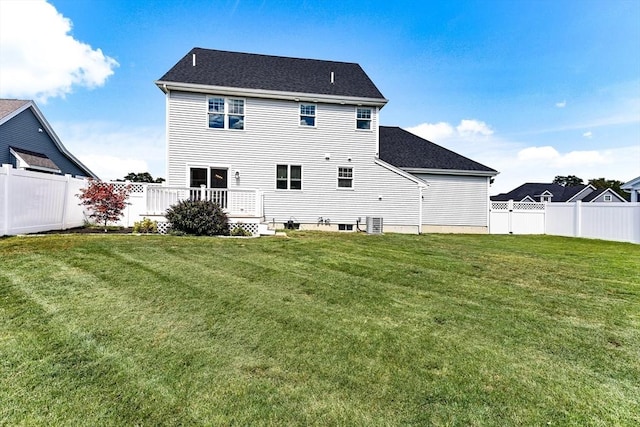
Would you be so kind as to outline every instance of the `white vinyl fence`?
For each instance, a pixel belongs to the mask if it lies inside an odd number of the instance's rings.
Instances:
[[[8,164],[0,166],[0,236],[30,233],[52,230],[59,230],[82,226],[85,220],[84,209],[79,205],[80,199],[75,195],[87,185],[87,180],[79,178],[74,178],[69,175],[62,176],[16,169]]]
[[[490,219],[490,234],[543,234],[576,237],[592,238],[625,242],[640,243],[640,203],[583,203],[579,201],[572,203],[553,203],[519,202],[507,201],[509,202],[491,202]]]

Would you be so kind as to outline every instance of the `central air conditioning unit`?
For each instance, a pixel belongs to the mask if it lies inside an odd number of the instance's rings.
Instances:
[[[367,216],[366,219],[366,230],[367,234],[381,234],[383,231],[383,218],[381,217],[371,217]]]

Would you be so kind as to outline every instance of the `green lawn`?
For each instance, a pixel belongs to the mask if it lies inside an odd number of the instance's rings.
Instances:
[[[640,424],[640,245],[542,236],[437,235],[367,235],[294,232],[287,238],[234,239],[157,236],[63,235],[0,238],[0,425],[459,425],[608,426]]]

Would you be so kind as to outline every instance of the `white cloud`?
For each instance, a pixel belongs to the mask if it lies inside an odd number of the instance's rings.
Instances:
[[[116,60],[103,54],[102,49],[94,49],[89,45],[73,38],[70,34],[72,22],[56,11],[54,6],[42,0],[25,1],[17,0],[1,0],[0,5],[0,49],[2,53],[0,61],[0,96],[33,99],[43,103],[50,97],[63,97],[73,91],[74,86],[93,88],[103,85],[118,64]]]
[[[492,168],[500,172],[490,190],[490,195],[508,191],[526,182],[551,182],[556,175],[576,175],[585,180],[604,176],[609,179],[629,180],[640,175],[640,145],[636,145],[590,150],[564,150],[559,146],[550,145],[536,146],[514,140],[506,140],[502,137],[494,134],[489,125],[477,120],[462,120],[456,128],[445,122],[434,124],[427,123],[406,129],[409,131]],[[482,143],[478,143],[478,137],[482,137]],[[441,138],[428,137],[435,134]]]
[[[475,120],[461,120],[460,124],[456,128],[459,135],[466,138],[480,136],[485,137],[493,134],[493,130],[484,122]]]
[[[591,139],[593,135],[591,131],[586,131],[588,132],[583,133],[583,137]]]
[[[485,122],[467,119],[463,119],[455,128],[450,124],[446,122],[432,123],[423,123],[413,127],[406,128],[406,130],[416,135],[431,141],[438,142],[446,139],[457,138],[463,138],[472,139],[478,137],[487,137],[494,133]]]
[[[523,162],[528,162],[532,161],[541,162],[545,162],[545,167],[557,167],[562,168],[578,166],[590,166],[608,163],[610,161],[600,152],[595,150],[585,151],[573,151],[563,154],[559,153],[556,149],[550,146],[544,146],[542,147],[530,147],[520,150],[517,154],[517,160]]]
[[[103,180],[109,180],[120,179],[130,172],[149,172],[154,177],[165,177],[165,138],[163,129],[144,127],[123,126],[113,123],[100,122],[72,123],[63,122],[51,124],[67,149],[84,164]]]
[[[550,146],[544,146],[542,147],[529,147],[525,149],[521,150],[517,154],[517,159],[520,161],[548,161],[556,159],[560,157],[559,152],[554,148]]]
[[[414,127],[407,128],[406,130],[425,139],[432,141],[438,141],[449,138],[454,135],[454,129],[449,123],[443,122],[433,124],[427,123],[420,124]]]
[[[564,101],[558,102],[554,105],[558,108],[562,108],[566,107],[567,102],[565,101],[567,100],[562,100]]]
[[[494,194],[508,191],[526,182],[551,182],[556,175],[575,175],[586,181],[593,178],[603,177],[627,181],[640,175],[640,165],[637,161],[640,156],[640,146],[619,147],[611,149],[580,151],[572,151],[563,153],[552,147],[530,147],[510,152],[504,152],[501,157],[496,157],[486,162],[490,165],[501,172],[497,177],[489,193]]]

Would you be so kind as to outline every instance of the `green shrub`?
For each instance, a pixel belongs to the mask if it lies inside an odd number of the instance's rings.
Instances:
[[[133,230],[134,233],[158,233],[157,221],[153,221],[148,218],[143,218],[143,220],[134,223]]]
[[[252,236],[252,233],[244,228],[242,224],[237,224],[236,227],[231,230],[230,235],[232,236],[241,237],[245,237]]]
[[[179,202],[168,209],[165,216],[170,224],[172,230],[194,235],[229,235],[229,230],[228,220],[227,216],[218,204],[210,201],[200,200],[195,201],[189,200],[185,200]]]

